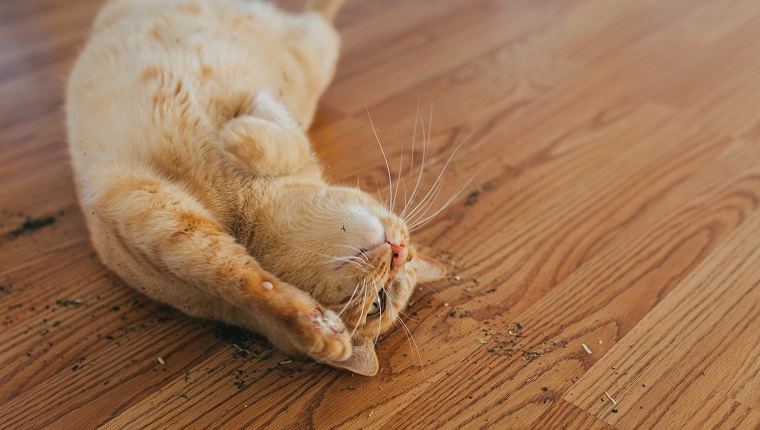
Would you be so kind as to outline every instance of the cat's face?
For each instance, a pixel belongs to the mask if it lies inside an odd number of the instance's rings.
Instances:
[[[256,240],[268,244],[268,249],[256,252],[256,256],[266,268],[286,281],[310,293],[322,304],[338,313],[352,336],[354,355],[345,362],[329,364],[359,373],[371,375],[377,372],[378,365],[374,350],[374,343],[380,335],[392,327],[405,307],[418,281],[431,280],[442,276],[445,271],[440,264],[419,254],[411,243],[408,229],[404,221],[384,207],[374,198],[358,189],[307,184],[283,185],[268,215],[274,228],[268,230],[266,240]]]

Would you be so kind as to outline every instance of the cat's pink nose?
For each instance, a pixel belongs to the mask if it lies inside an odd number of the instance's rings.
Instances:
[[[408,251],[405,245],[393,243],[389,243],[392,251],[393,255],[391,266],[395,268],[403,266],[407,261],[408,255]]]

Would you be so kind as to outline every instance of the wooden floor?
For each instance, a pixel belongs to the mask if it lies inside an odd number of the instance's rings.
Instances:
[[[75,200],[65,146],[62,106],[64,80],[101,0],[2,0],[0,10],[0,429],[70,428],[400,428],[760,428],[760,3],[756,0],[540,0],[350,0],[337,21],[345,43],[336,79],[324,99],[311,134],[331,180],[387,190],[387,173],[367,118],[366,104],[394,169],[403,153],[408,164],[417,106],[428,127],[432,108],[431,154],[425,179],[429,186],[459,143],[470,137],[453,158],[441,196],[447,197],[478,172],[462,194],[433,221],[417,232],[415,239],[449,266],[452,278],[417,290],[405,322],[415,341],[400,326],[379,341],[380,374],[372,378],[354,376],[311,363],[288,359],[257,337],[180,315],[135,293],[97,262]]]

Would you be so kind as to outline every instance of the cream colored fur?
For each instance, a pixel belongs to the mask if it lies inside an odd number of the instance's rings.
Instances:
[[[246,0],[109,0],[96,19],[92,36],[69,76],[66,110],[70,152],[78,194],[95,249],[104,263],[134,289],[196,317],[222,321],[262,333],[286,353],[309,356],[332,365],[368,375],[378,372],[372,343],[379,334],[389,329],[406,304],[418,277],[442,275],[440,266],[415,254],[405,223],[361,190],[327,185],[306,134],[319,98],[333,76],[340,40],[330,21],[343,1],[318,0],[302,15],[285,14],[268,4]],[[409,245],[409,263],[392,268],[392,253],[385,241]],[[379,317],[366,317],[382,289],[386,304]],[[356,253],[361,249],[380,244],[373,252]]]

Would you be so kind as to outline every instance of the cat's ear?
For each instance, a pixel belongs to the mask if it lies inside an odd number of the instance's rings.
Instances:
[[[351,356],[347,359],[343,361],[327,361],[326,364],[339,369],[348,371],[365,376],[374,376],[379,371],[379,366],[372,338],[360,339],[358,345],[353,345],[353,351]]]
[[[443,264],[434,259],[420,255],[417,255],[413,260],[408,263],[412,269],[417,273],[417,282],[430,282],[438,280],[444,277],[447,270]]]

